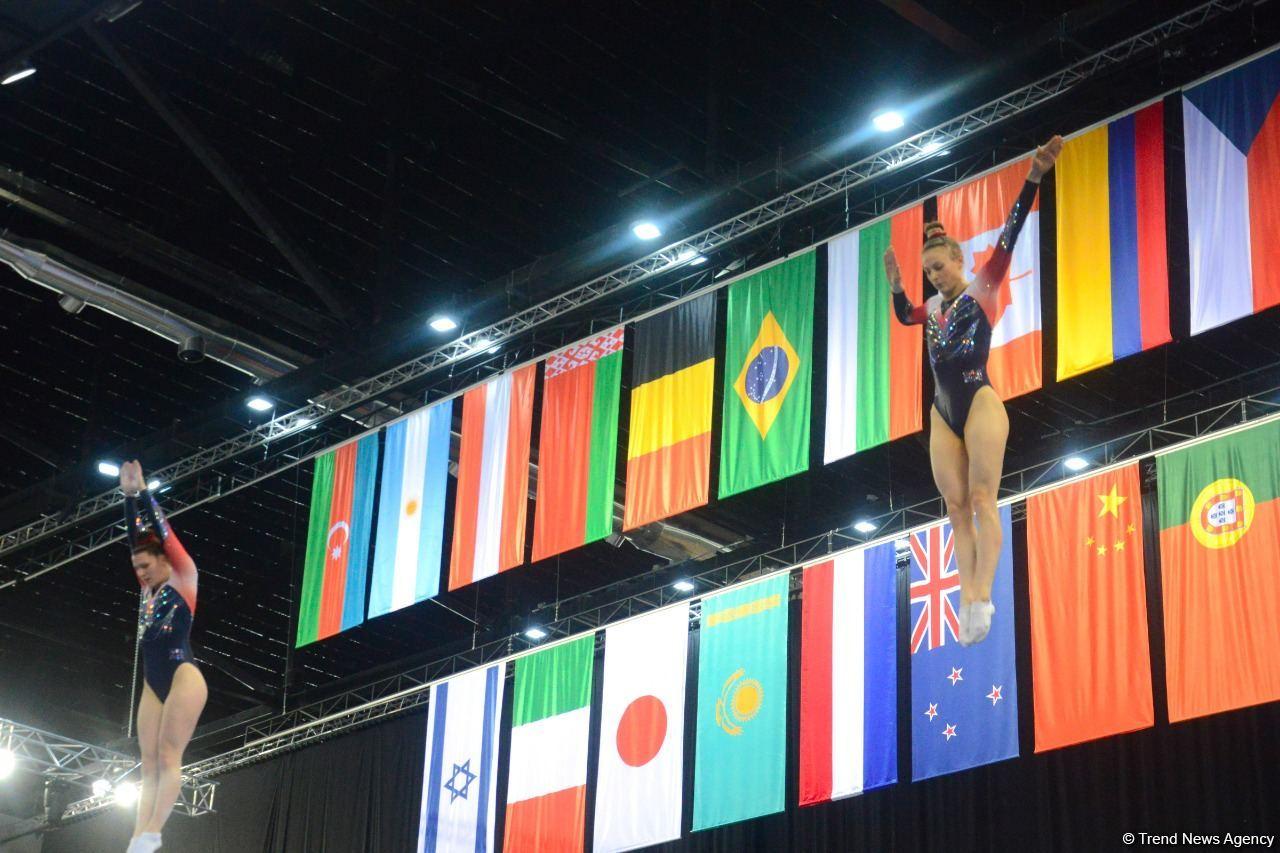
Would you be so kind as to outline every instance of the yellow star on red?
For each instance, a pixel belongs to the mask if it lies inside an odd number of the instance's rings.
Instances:
[[[1099,511],[1098,518],[1109,513],[1113,516],[1118,518],[1118,510],[1121,504],[1127,500],[1127,497],[1118,495],[1116,486],[1113,485],[1109,493],[1104,495],[1097,495],[1098,499],[1102,502],[1102,507]]]

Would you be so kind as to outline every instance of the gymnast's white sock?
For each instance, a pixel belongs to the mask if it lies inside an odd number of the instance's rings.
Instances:
[[[132,839],[126,853],[153,853],[161,847],[161,837],[160,833],[144,833]]]
[[[995,609],[991,601],[973,602],[970,611],[970,622],[971,626],[970,643],[978,643],[985,639],[990,629],[992,617]]]

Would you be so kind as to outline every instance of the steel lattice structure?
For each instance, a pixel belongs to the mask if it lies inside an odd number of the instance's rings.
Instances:
[[[926,158],[1014,116],[1037,107],[1144,51],[1248,5],[1247,0],[1211,0],[1034,82],[725,221],[488,326],[474,330],[415,359],[366,380],[324,394],[300,408],[155,471],[151,474],[165,483],[178,483],[253,450],[296,435],[311,425],[375,400],[378,396],[507,341],[609,295],[690,263],[695,257],[719,250],[744,236],[779,223],[798,212],[822,204],[879,177]],[[0,556],[118,506],[122,498],[116,489],[84,500],[68,513],[51,514],[0,536]],[[216,487],[203,479],[193,487],[183,486],[192,495],[172,495],[168,500],[175,514],[279,473],[307,458],[304,454],[276,458],[268,464],[250,465],[247,471],[219,478]],[[121,538],[121,532],[106,526],[71,540],[36,563],[41,568],[25,575],[26,580]]]
[[[59,735],[6,719],[0,719],[0,748],[9,749],[17,758],[20,765],[36,770],[43,776],[81,785],[88,789],[96,780],[107,780],[112,786],[129,780],[141,766],[138,760],[126,754]],[[217,782],[191,778],[189,774],[184,774],[183,786],[175,810],[194,816],[212,812]],[[72,803],[63,814],[64,819],[96,811],[114,802],[111,792]]]

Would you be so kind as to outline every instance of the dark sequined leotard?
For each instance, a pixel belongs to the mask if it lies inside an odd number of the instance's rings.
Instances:
[[[894,292],[895,312],[900,322],[909,325],[923,323],[926,327],[927,348],[935,384],[934,404],[945,423],[957,436],[962,437],[972,401],[980,388],[991,384],[986,370],[998,289],[1008,270],[1013,248],[1039,186],[1028,179],[1013,207],[991,257],[961,294],[948,302],[935,294],[923,306],[913,306],[904,293]]]
[[[195,663],[189,639],[196,604],[197,574],[195,565],[171,528],[151,492],[147,489],[139,496],[126,495],[125,509],[130,545],[135,545],[142,531],[147,528],[160,538],[171,569],[170,578],[160,586],[144,591],[145,599],[140,612],[138,628],[141,641],[144,679],[162,703],[167,699],[175,672],[182,663]]]

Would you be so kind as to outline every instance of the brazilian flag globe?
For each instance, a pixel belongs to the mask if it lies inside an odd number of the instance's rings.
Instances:
[[[815,252],[811,250],[738,281],[729,287],[719,496],[724,498],[800,472],[807,469],[810,429]]]

